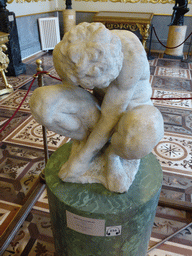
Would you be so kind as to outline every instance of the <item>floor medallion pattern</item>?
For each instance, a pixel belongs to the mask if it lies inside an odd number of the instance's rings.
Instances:
[[[16,110],[19,105],[23,99],[26,94],[26,91],[22,90],[17,90],[15,91],[6,97],[8,98],[6,98],[1,101],[0,102],[0,107],[6,109],[11,109]],[[22,105],[20,109],[20,111],[26,112],[30,112],[29,101],[31,94],[32,96],[32,91],[31,93],[30,91],[27,97]]]
[[[22,123],[22,124],[3,140],[3,142],[26,146],[31,147],[42,149],[43,149],[43,139],[42,126],[37,123],[31,115],[27,120]],[[70,138],[64,137],[66,136],[59,135],[51,131],[47,131],[47,138],[48,148],[50,151],[54,151],[60,146],[64,143],[68,142]]]
[[[165,133],[164,137],[158,144],[154,149],[153,152],[156,156],[160,163],[164,171],[169,171],[174,173],[181,174],[192,175],[192,157],[191,159],[192,151],[192,135],[191,137],[183,135],[177,136],[179,135],[169,133]]]

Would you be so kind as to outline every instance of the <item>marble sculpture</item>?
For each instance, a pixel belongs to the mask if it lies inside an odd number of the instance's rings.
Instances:
[[[152,89],[149,80],[150,76],[149,65],[145,51],[138,37],[132,32],[120,30],[108,30],[102,23],[88,23],[84,22],[71,29],[55,47],[53,54],[53,58],[55,69],[62,80],[62,84],[52,85],[36,89],[31,97],[30,104],[31,110],[35,120],[53,132],[72,138],[72,147],[69,159],[60,169],[59,176],[64,182],[87,183],[101,183],[111,191],[122,193],[128,191],[134,179],[140,164],[140,159],[150,153],[163,136],[164,132],[162,115],[157,108],[153,106],[151,99]]]

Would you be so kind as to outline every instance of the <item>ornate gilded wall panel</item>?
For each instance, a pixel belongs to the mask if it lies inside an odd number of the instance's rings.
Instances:
[[[134,24],[118,23],[107,23],[106,21],[105,26],[109,29],[119,29],[128,30],[135,31],[139,29],[140,28],[136,25],[138,24]]]
[[[74,1],[79,1],[92,2],[90,1],[95,2],[112,2],[116,3],[114,2],[129,3],[146,3],[161,4],[175,4],[175,0],[76,0]],[[188,3],[191,4],[192,2],[192,0],[189,0]],[[11,1],[13,0],[9,0]]]
[[[34,2],[43,2],[48,1],[46,0],[7,0],[7,3],[10,4],[14,2],[15,1],[17,3],[22,3],[29,2],[27,3]],[[55,0],[47,0],[49,1],[53,1]]]
[[[122,3],[140,3],[145,4],[149,3],[156,4],[175,4],[175,0],[74,0],[77,2],[82,2],[80,1],[89,2],[105,2]],[[56,1],[54,0],[7,0],[7,3],[10,4],[14,2],[17,3],[23,3],[28,2],[26,3],[35,2],[39,2],[52,1]],[[192,0],[189,0],[188,3],[188,4],[192,4]]]

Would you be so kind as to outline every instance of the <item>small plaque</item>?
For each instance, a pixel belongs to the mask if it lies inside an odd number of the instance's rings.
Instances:
[[[71,20],[74,19],[74,15],[70,15],[67,17]]]
[[[117,236],[121,235],[121,231],[122,227],[121,225],[119,226],[114,226],[106,227],[106,236],[109,236],[107,237],[112,236]]]
[[[9,15],[8,17],[9,21],[10,22],[14,21],[14,16],[13,15]]]
[[[96,236],[104,236],[105,230],[105,220],[88,218],[77,215],[72,213],[68,211],[66,211],[67,225],[67,227],[73,230],[87,235]]]

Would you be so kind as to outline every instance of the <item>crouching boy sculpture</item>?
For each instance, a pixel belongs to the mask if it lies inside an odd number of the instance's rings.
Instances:
[[[50,130],[72,138],[73,142],[69,160],[60,168],[59,177],[66,182],[89,183],[101,183],[111,191],[122,193],[128,191],[138,170],[141,158],[150,153],[163,136],[163,119],[160,112],[153,105],[150,98],[152,91],[149,81],[150,73],[145,50],[137,37],[131,32],[120,30],[109,31],[102,23],[81,23],[66,33],[61,42],[57,44],[53,52],[53,57],[55,69],[62,80],[62,84],[38,88],[34,92],[30,101],[31,110],[35,119]]]

